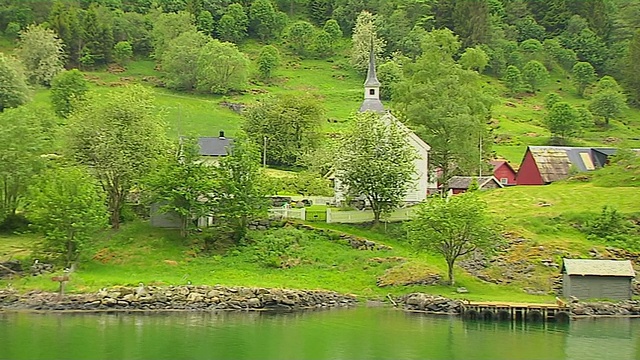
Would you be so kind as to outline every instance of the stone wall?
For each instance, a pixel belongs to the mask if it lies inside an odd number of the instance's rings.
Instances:
[[[342,295],[335,292],[316,290],[312,291],[258,288],[211,286],[178,286],[160,287],[143,285],[136,287],[115,287],[101,290],[95,293],[62,295],[55,293],[33,291],[25,294],[20,294],[13,290],[0,290],[0,309],[65,310],[228,310],[295,310],[346,307],[357,305],[357,299],[351,295]]]
[[[395,301],[398,307],[400,307],[406,310],[419,311],[423,311],[432,313],[453,314],[459,314],[461,311],[462,301],[451,299],[436,295],[432,295],[421,293],[410,293],[397,298]]]

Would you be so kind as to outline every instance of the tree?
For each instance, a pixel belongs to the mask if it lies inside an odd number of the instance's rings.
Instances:
[[[84,66],[89,67],[101,64],[108,64],[112,59],[112,52],[114,43],[112,23],[110,20],[109,11],[95,3],[92,3],[82,16],[82,44],[80,62]]]
[[[154,100],[149,89],[136,85],[98,95],[94,94],[86,101],[84,106],[75,111],[70,118],[68,132],[68,149],[70,157],[82,165],[89,166],[107,195],[110,222],[113,228],[119,228],[121,211],[130,190],[144,178],[166,149],[166,141],[164,123],[158,116],[154,106]]]
[[[551,108],[545,117],[544,120],[546,126],[551,133],[554,142],[560,144],[564,144],[568,138],[577,135],[581,130],[580,126],[581,124],[580,115],[575,108],[573,108],[568,102],[556,102]]]
[[[303,56],[307,54],[312,43],[315,30],[312,24],[308,22],[304,21],[297,21],[289,27],[286,36],[287,42],[292,49],[295,54]]]
[[[230,42],[237,43],[246,37],[249,20],[242,6],[236,2],[227,7],[226,11],[219,21],[217,30],[221,40]]]
[[[572,69],[573,79],[576,85],[578,93],[581,97],[584,97],[584,93],[588,85],[590,85],[595,82],[596,78],[595,70],[591,64],[587,62],[576,62]]]
[[[334,53],[333,46],[333,42],[331,37],[326,31],[322,30],[318,30],[314,32],[313,40],[310,47],[310,51],[315,57],[320,58],[326,58]]]
[[[202,9],[199,13],[196,19],[196,24],[197,30],[209,36],[212,34],[214,26],[214,20],[211,12]]]
[[[8,215],[15,215],[16,211],[23,202],[28,187],[43,167],[43,159],[41,155],[45,152],[46,136],[45,130],[48,117],[47,112],[23,106],[15,109],[8,109],[0,114],[0,221]]]
[[[377,73],[378,78],[381,83],[380,92],[380,99],[385,100],[392,100],[393,89],[404,79],[402,68],[396,60],[390,60],[378,66]]]
[[[488,63],[488,57],[486,53],[479,47],[473,48],[467,48],[461,56],[459,60],[460,65],[464,68],[468,70],[474,70],[479,72],[477,73],[482,73],[487,65]]]
[[[180,232],[182,237],[187,237],[193,226],[193,221],[203,216],[211,214],[213,206],[213,201],[217,194],[217,184],[214,169],[200,161],[199,146],[196,138],[187,137],[181,139],[177,145],[174,154],[163,162],[155,173],[148,180],[149,190],[152,194],[152,200],[162,205],[160,211],[166,213],[173,213],[178,215],[181,221]]]
[[[415,62],[402,65],[405,72],[404,80],[394,88],[394,98],[395,108],[399,111],[398,116],[410,123],[421,138],[431,146],[430,166],[442,169],[438,176],[438,181],[447,192],[449,179],[457,172],[471,174],[478,170],[480,157],[480,139],[488,139],[486,123],[490,116],[490,108],[494,102],[493,98],[483,91],[483,84],[478,73],[462,69],[460,65],[456,64],[453,58],[459,48],[460,43],[450,30],[436,30],[426,34],[423,43],[424,52]],[[490,145],[488,141],[484,141],[482,157],[489,155]]]
[[[640,105],[640,29],[638,29],[633,36],[629,43],[628,48],[627,55],[624,61],[623,67],[624,81],[625,86],[630,90],[631,99],[636,105]]]
[[[104,193],[97,182],[88,174],[87,170],[77,167],[53,168],[43,174],[29,190],[29,202],[27,206],[27,214],[37,230],[44,234],[43,248],[47,255],[53,255],[64,261],[66,266],[70,266],[77,261],[82,252],[93,235],[107,224],[108,215],[105,203]]]
[[[203,46],[198,56],[197,65],[197,88],[199,91],[216,94],[226,94],[232,91],[239,91],[244,89],[247,85],[248,72],[250,63],[246,56],[238,50],[235,44],[220,41],[213,39]]]
[[[546,39],[543,43],[543,47],[548,56],[549,56],[565,70],[570,70],[574,65],[577,61],[577,55],[573,50],[564,48],[557,39]]]
[[[343,33],[338,23],[335,19],[330,19],[325,22],[325,23],[323,27],[323,30],[329,34],[332,40],[332,44],[334,44],[342,38],[343,34]]]
[[[357,17],[355,26],[353,30],[352,40],[351,59],[350,61],[352,66],[359,71],[364,72],[368,69],[369,55],[372,47],[377,60],[379,60],[384,51],[385,43],[383,39],[378,37],[375,24],[376,20],[375,16],[369,12],[363,10]]]
[[[529,39],[536,39],[542,41],[546,35],[546,31],[544,27],[539,25],[531,16],[527,16],[515,22],[517,33],[517,40],[520,42]]]
[[[169,42],[177,37],[181,34],[187,32],[194,32],[198,30],[193,24],[192,15],[186,12],[181,12],[177,13],[161,13],[154,22],[153,25],[152,35],[154,52],[153,56],[157,62],[161,62],[163,54],[169,47]]]
[[[250,28],[254,34],[256,34],[260,40],[265,41],[277,38],[286,24],[282,16],[283,14],[285,19],[287,14],[279,13],[270,0],[256,0],[251,3],[249,12]]]
[[[280,55],[278,49],[272,45],[265,45],[261,50],[257,60],[258,70],[261,78],[267,80],[271,79],[274,70],[278,67],[280,60]]]
[[[546,109],[549,110],[557,103],[563,100],[562,99],[558,94],[554,92],[550,92],[545,96],[544,103]]]
[[[198,60],[203,47],[212,39],[200,32],[194,31],[189,31],[183,33],[176,38],[170,41],[167,48],[162,57],[161,67],[164,73],[167,86],[172,89],[185,90],[189,91],[195,89],[197,85],[198,71]]]
[[[0,112],[4,111],[5,109],[19,106],[26,103],[29,99],[29,89],[26,83],[26,78],[21,64],[14,59],[6,56],[2,53],[0,53],[0,85]]]
[[[263,150],[266,146],[266,162],[269,164],[291,166],[296,165],[305,153],[313,151],[318,145],[320,138],[320,130],[324,112],[317,100],[308,95],[288,95],[268,98],[249,108],[243,114],[246,119],[244,129],[250,141]],[[261,156],[265,156],[264,151]]]
[[[503,79],[507,87],[510,91],[513,96],[522,89],[523,83],[522,75],[520,71],[517,67],[513,65],[509,65],[506,70],[505,75]]]
[[[33,84],[49,85],[54,76],[64,69],[64,56],[63,43],[52,30],[46,29],[40,25],[30,25],[23,31],[20,34],[19,46],[17,52],[18,55],[24,65],[28,81]]]
[[[76,69],[64,71],[55,76],[51,84],[51,104],[56,114],[61,117],[66,118],[79,106],[81,102],[85,100],[87,91],[89,90],[88,82],[80,71]]]
[[[472,47],[479,44],[486,43],[489,37],[490,31],[490,19],[489,8],[486,0],[476,0],[474,1],[455,1],[453,12],[453,23],[455,32],[460,35],[464,47]]]
[[[622,115],[623,111],[627,109],[626,97],[615,80],[609,76],[604,76],[598,83],[594,94],[589,104],[589,110],[595,115],[604,119],[605,125],[609,124],[610,119],[617,118]]]
[[[489,252],[496,246],[497,238],[493,222],[486,210],[486,205],[479,197],[476,192],[468,192],[447,198],[432,198],[418,206],[415,216],[407,225],[410,241],[417,250],[431,252],[442,255],[447,263],[449,284],[453,286],[455,282],[453,269],[456,261],[460,256],[479,250]]]
[[[536,94],[538,87],[542,85],[548,80],[549,76],[548,70],[545,68],[543,64],[535,60],[531,60],[524,65],[522,73],[523,78],[530,87],[532,92]]]
[[[401,203],[406,193],[410,189],[415,171],[414,161],[417,157],[415,150],[406,139],[407,133],[405,128],[397,123],[398,120],[386,117],[382,119],[379,114],[373,112],[357,113],[352,120],[350,129],[344,136],[339,147],[336,162],[336,176],[351,196],[364,196],[371,206],[374,214],[374,225],[378,223],[381,217],[395,208]]]
[[[128,41],[120,41],[114,45],[113,54],[114,59],[116,63],[124,67],[133,56],[133,49],[131,45]]]
[[[245,237],[250,222],[255,219],[265,217],[267,213],[267,204],[261,181],[263,177],[261,170],[259,153],[256,146],[249,141],[245,136],[241,135],[236,138],[228,156],[222,159],[216,171],[217,178],[220,184],[219,193],[215,201],[215,213],[220,222],[231,229],[236,244],[240,243]]]

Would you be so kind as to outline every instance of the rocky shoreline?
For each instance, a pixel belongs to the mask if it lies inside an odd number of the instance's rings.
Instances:
[[[567,305],[571,316],[575,318],[584,317],[603,317],[607,316],[616,317],[621,317],[628,316],[633,317],[640,316],[640,300],[628,300],[616,302],[583,302],[575,300]],[[450,314],[457,315],[461,314],[464,301],[451,299],[445,297],[420,293],[410,293],[394,299],[398,307],[410,311],[418,311],[430,313]]]
[[[262,310],[300,310],[354,307],[358,302],[355,296],[339,294],[335,292],[315,290],[315,291],[237,287],[209,286],[175,286],[161,287],[141,285],[137,287],[115,287],[101,290],[96,293],[60,295],[56,293],[33,291],[21,294],[14,290],[0,290],[0,310],[103,311],[107,310],[122,311],[148,310],[153,311],[187,310],[198,311],[231,310],[257,311]]]

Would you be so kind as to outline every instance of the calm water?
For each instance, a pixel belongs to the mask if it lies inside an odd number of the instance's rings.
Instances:
[[[640,319],[614,319],[578,320],[565,325],[545,324],[533,325],[463,321],[457,318],[430,316],[378,308],[360,308],[356,309],[298,313],[179,313],[144,315],[140,314],[56,314],[0,313],[0,358],[5,359],[581,359],[640,359]]]

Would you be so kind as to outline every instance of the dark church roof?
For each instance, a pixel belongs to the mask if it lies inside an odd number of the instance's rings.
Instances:
[[[223,136],[221,137],[199,137],[198,142],[200,149],[200,155],[205,156],[227,156],[228,154],[227,150],[233,143],[233,139],[227,138]]]
[[[378,80],[376,75],[375,60],[375,56],[373,48],[373,46],[370,51],[369,58],[369,64],[367,76],[365,83],[365,87],[377,87],[381,86],[380,82]]]
[[[384,107],[382,103],[379,99],[365,99],[362,104],[359,110],[359,112],[372,111],[380,113],[384,113],[385,111]]]

